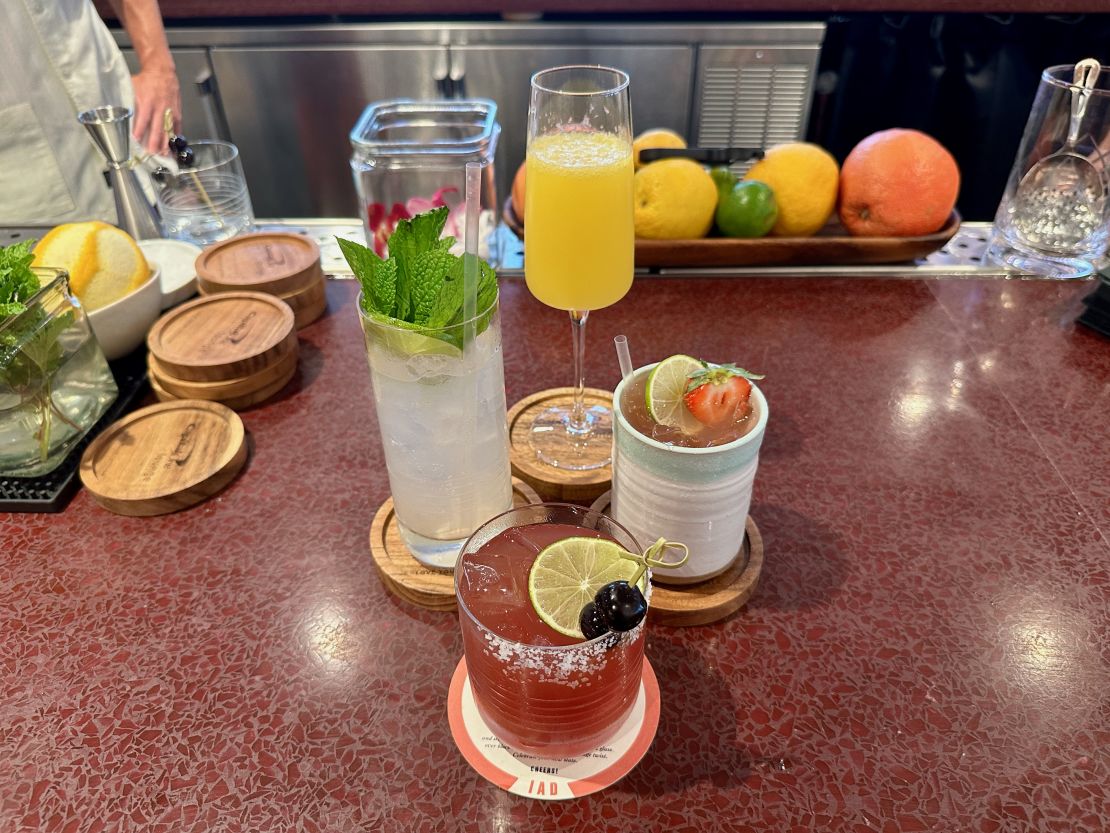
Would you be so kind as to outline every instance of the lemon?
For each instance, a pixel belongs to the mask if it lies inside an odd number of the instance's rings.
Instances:
[[[649,374],[646,385],[646,406],[651,417],[659,424],[676,428],[688,434],[697,433],[703,426],[690,412],[683,401],[690,375],[705,369],[701,362],[689,356],[680,354],[664,359]]]
[[[633,142],[633,154],[634,166],[637,170],[647,163],[641,163],[639,155],[641,150],[656,148],[686,148],[687,145],[683,137],[676,132],[666,128],[655,128],[643,132],[636,137]]]
[[[834,157],[819,146],[808,143],[788,143],[771,148],[745,175],[745,180],[755,180],[765,183],[773,191],[778,210],[778,216],[771,230],[771,235],[791,237],[810,236],[823,227],[834,210],[838,191],[839,169]]]
[[[636,236],[649,239],[684,239],[705,237],[712,225],[717,204],[717,187],[709,174],[700,164],[688,159],[677,158],[661,160],[643,167],[634,174],[634,220]]]
[[[613,581],[622,580],[629,581],[641,569],[641,564],[623,555],[626,551],[609,539],[582,537],[570,537],[551,544],[537,555],[529,573],[528,586],[529,598],[540,619],[559,633],[571,637],[584,638],[579,623],[582,608],[593,599],[599,589]],[[645,595],[647,578],[645,571],[636,585]]]
[[[150,276],[150,269],[140,249],[128,233],[118,228],[99,221],[62,224],[49,231],[36,246],[34,265],[65,269],[69,274],[71,289],[88,311],[96,310],[121,298],[145,283]]]

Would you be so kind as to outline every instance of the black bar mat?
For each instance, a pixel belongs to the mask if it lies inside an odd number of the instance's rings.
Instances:
[[[116,400],[83,439],[73,447],[63,462],[49,473],[36,477],[12,477],[0,476],[0,512],[21,512],[54,513],[61,512],[75,493],[80,484],[78,469],[83,451],[102,430],[132,409],[147,391],[146,349],[144,345],[132,354],[109,364],[119,390]]]

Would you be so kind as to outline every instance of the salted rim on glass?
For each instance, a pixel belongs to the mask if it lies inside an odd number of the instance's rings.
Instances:
[[[545,69],[537,72],[530,79],[531,86],[547,93],[570,96],[585,96],[614,95],[626,89],[629,84],[629,75],[623,71],[615,68],[602,65],[584,64],[574,64]],[[585,91],[570,91],[551,88],[542,83],[542,78],[551,74],[584,70],[611,74],[616,77],[617,84],[603,90]]]
[[[455,595],[458,608],[477,626],[501,642],[521,649],[545,652],[553,651],[558,653],[581,650],[599,644],[612,636],[612,630],[593,639],[570,645],[536,645],[514,641],[500,635],[484,624],[470,611],[459,593],[458,583],[461,571],[457,562],[454,574]],[[483,522],[467,539],[460,550],[459,561],[463,559],[474,537],[484,528],[509,514],[538,507],[550,507],[573,510],[573,513],[585,516],[595,514],[605,519],[624,534],[635,545],[637,554],[642,555],[643,551],[638,541],[626,528],[604,513],[580,506],[563,502],[543,502],[536,504],[528,504],[511,508]],[[650,606],[651,584],[651,572],[650,567],[647,571],[647,598]],[[633,634],[644,627],[647,620],[647,616],[633,629],[624,633]],[[514,527],[505,527],[504,531]]]
[[[418,329],[412,329],[401,327],[373,317],[366,313],[362,307],[363,291],[359,291],[356,305],[361,319],[375,326],[406,333],[419,334],[445,332],[455,330],[477,321],[496,307],[499,301],[499,290],[493,301],[484,309],[476,312],[472,318],[442,327],[435,328],[425,327]]]
[[[1084,88],[1063,77],[1056,77],[1055,72],[1069,79],[1074,77],[1075,64],[1063,64],[1050,66],[1042,71],[1041,78],[1044,82],[1051,84],[1056,87],[1079,91]],[[1095,86],[1090,92],[1095,95],[1105,96],[1110,95],[1110,87]],[[1100,63],[1100,72],[1098,81],[1103,82],[1110,74],[1110,66]]]
[[[744,435],[726,444],[701,448],[669,445],[649,437],[633,427],[626,418],[620,405],[622,391],[626,383],[637,378],[642,373],[647,373],[660,362],[656,362],[637,369],[626,379],[622,379],[614,392],[612,409],[623,426],[640,440],[652,447],[676,453],[695,455],[718,453],[736,448],[752,441],[759,431],[764,430],[768,420],[769,408],[765,397],[754,381],[750,382],[755,393],[758,407],[758,414],[755,426]]]

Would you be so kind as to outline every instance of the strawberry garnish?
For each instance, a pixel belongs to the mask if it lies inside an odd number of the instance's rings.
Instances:
[[[763,379],[763,375],[749,372],[732,364],[714,365],[703,362],[704,369],[688,377],[686,393],[683,398],[686,407],[698,421],[707,426],[716,426],[739,420],[750,413],[750,403],[751,385],[749,379]]]

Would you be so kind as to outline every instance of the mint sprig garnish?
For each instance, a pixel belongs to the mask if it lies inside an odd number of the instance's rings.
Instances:
[[[361,308],[371,318],[435,338],[462,349],[463,297],[463,269],[468,255],[459,256],[450,253],[455,237],[440,237],[446,223],[449,209],[443,206],[399,222],[388,241],[389,258],[383,259],[366,246],[341,238],[336,239],[355,276],[362,286]],[[486,313],[477,321],[476,334],[483,332],[488,325],[490,315],[488,311],[497,296],[498,287],[495,271],[479,257],[475,313]]]

